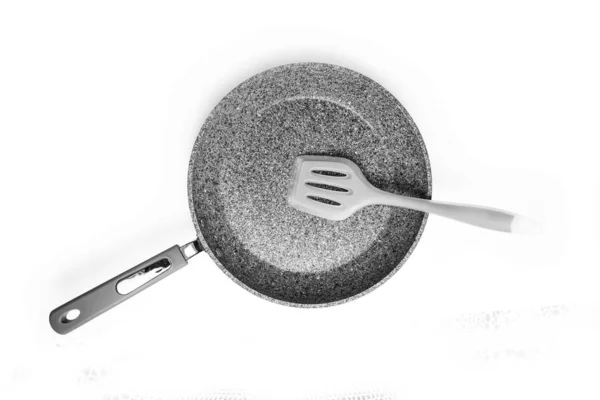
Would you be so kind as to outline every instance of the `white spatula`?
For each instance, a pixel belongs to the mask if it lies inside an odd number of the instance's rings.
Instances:
[[[346,219],[362,208],[371,205],[385,205],[401,207],[434,214],[479,227],[506,232],[535,232],[539,227],[533,221],[513,213],[487,207],[448,203],[397,195],[377,189],[368,182],[356,164],[345,158],[322,156],[299,156],[295,161],[288,201],[291,207],[316,216],[336,221]]]

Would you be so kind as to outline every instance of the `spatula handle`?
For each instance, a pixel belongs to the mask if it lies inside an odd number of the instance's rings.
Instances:
[[[527,218],[514,213],[493,208],[480,206],[442,202],[396,195],[384,192],[381,192],[378,200],[383,204],[402,207],[437,215],[479,227],[498,231],[518,233],[531,233],[539,230],[539,226],[533,221]]]

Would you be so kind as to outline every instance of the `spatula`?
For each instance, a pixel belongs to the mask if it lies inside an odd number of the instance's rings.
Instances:
[[[357,165],[348,159],[336,157],[303,155],[296,158],[294,166],[288,200],[290,206],[301,211],[330,220],[339,221],[347,218],[364,207],[371,205],[384,205],[401,207],[437,215],[479,227],[498,231],[520,233],[531,233],[540,229],[535,222],[517,214],[488,207],[440,202],[389,193],[376,188],[368,182]]]

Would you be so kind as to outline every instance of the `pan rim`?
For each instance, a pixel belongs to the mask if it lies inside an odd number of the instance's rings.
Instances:
[[[394,276],[410,257],[421,238],[428,220],[428,214],[424,213],[419,229],[410,247],[400,262],[384,277],[376,283],[361,292],[343,299],[324,303],[299,303],[282,300],[269,296],[250,287],[233,275],[219,260],[209,245],[203,233],[196,214],[193,195],[194,169],[198,155],[203,134],[204,122],[194,142],[188,166],[188,176],[187,180],[188,202],[192,219],[198,238],[205,252],[208,253],[214,263],[232,280],[247,291],[261,298],[277,304],[298,308],[324,308],[343,304],[357,299],[375,290]],[[257,72],[230,90],[215,106],[205,120],[205,122],[213,117],[218,110],[221,101],[237,88],[245,84],[256,76],[268,71],[276,71],[301,66],[310,66],[332,68],[359,75],[364,79],[374,83],[381,88],[383,93],[394,102],[409,124],[414,131],[418,143],[424,157],[425,169],[427,177],[427,197],[431,200],[432,192],[432,175],[429,155],[422,136],[418,128],[410,115],[405,108],[388,90],[372,79],[355,70],[338,65],[318,62],[296,62],[281,65]]]

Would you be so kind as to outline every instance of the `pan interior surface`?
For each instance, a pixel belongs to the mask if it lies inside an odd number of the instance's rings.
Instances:
[[[342,302],[369,291],[390,276],[409,256],[425,225],[426,217],[422,212],[384,206],[366,207],[344,221],[330,221],[303,213],[288,206],[287,197],[295,158],[300,155],[325,155],[348,158],[357,164],[371,183],[382,190],[422,198],[431,198],[431,180],[428,156],[419,132],[409,115],[396,99],[377,83],[356,72],[329,64],[303,63],[280,66],[263,72],[244,82],[227,95],[214,109],[203,126],[195,144],[190,165],[188,188],[192,214],[200,240],[218,265],[236,281],[254,293],[275,301],[292,305],[315,306]]]

